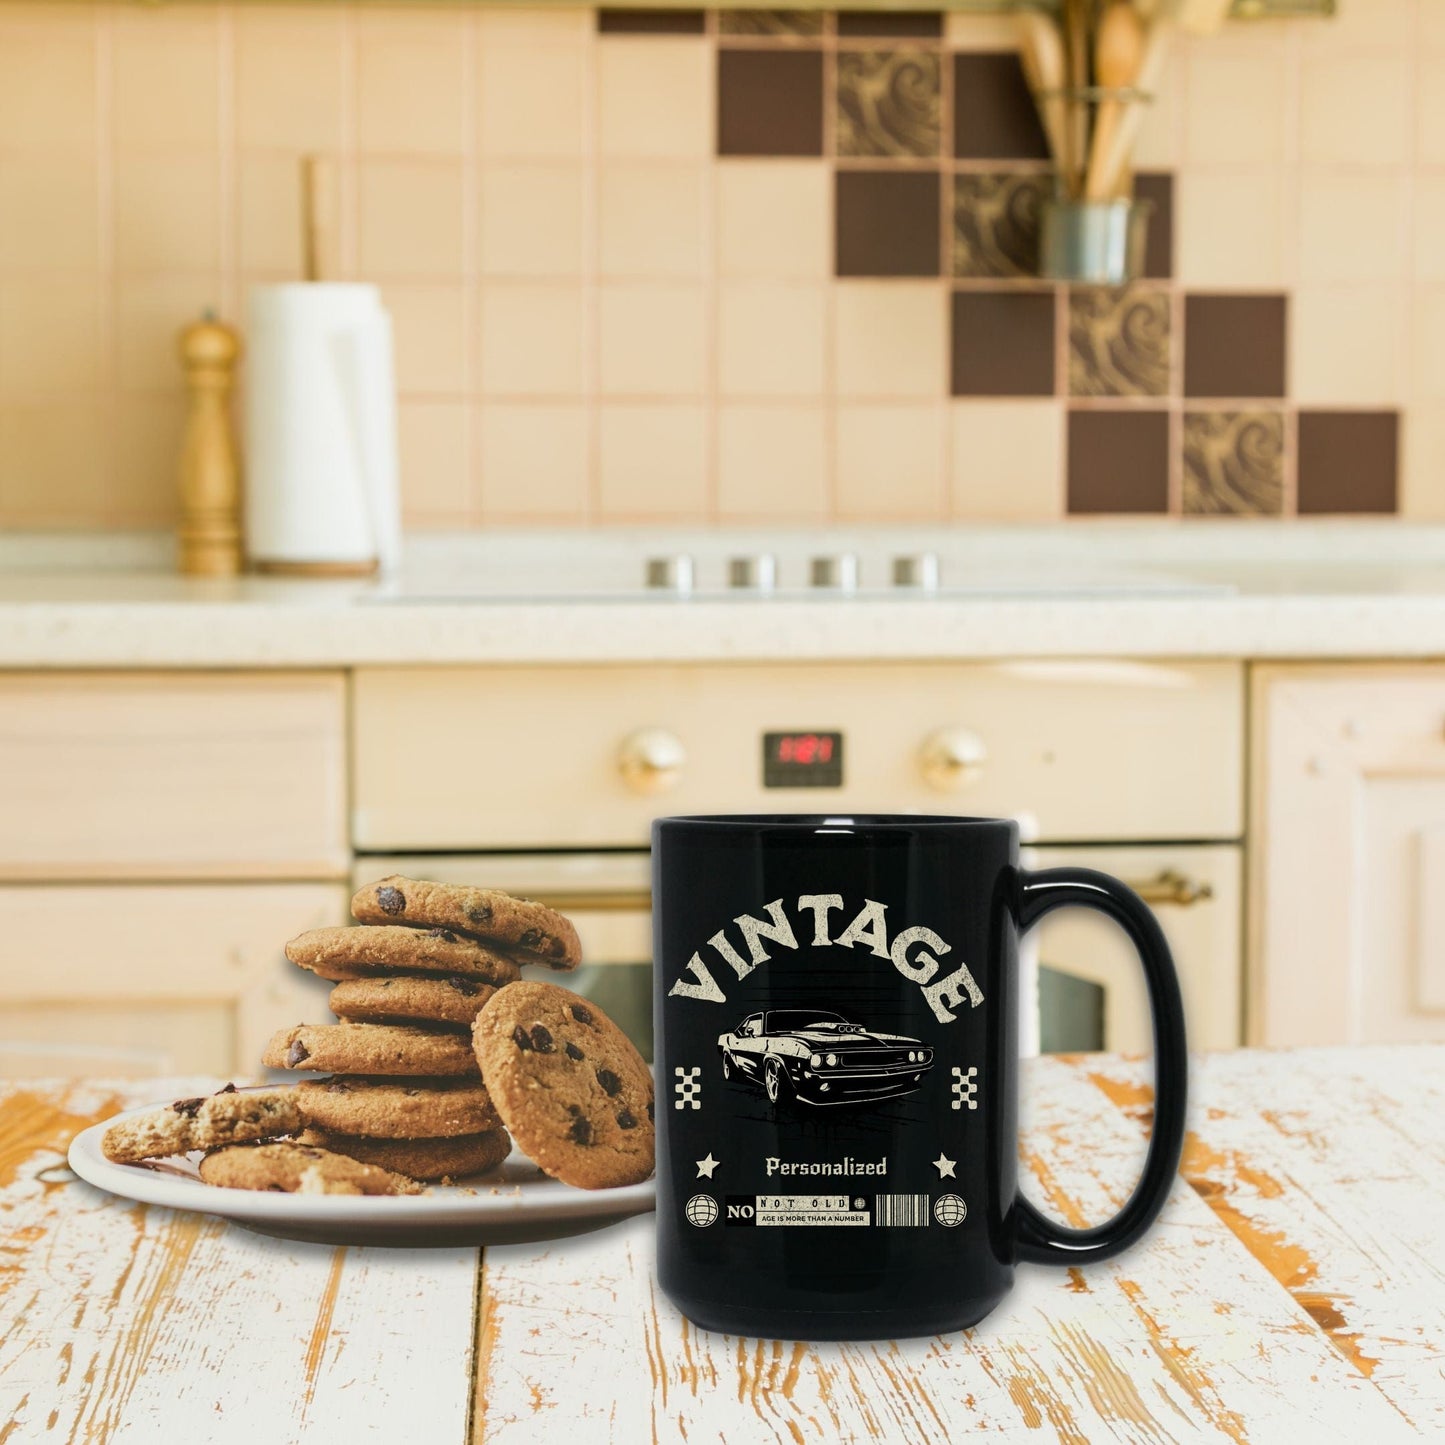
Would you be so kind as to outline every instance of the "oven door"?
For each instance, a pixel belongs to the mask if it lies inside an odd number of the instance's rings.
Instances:
[[[363,855],[354,863],[354,885],[359,888],[391,873],[504,890],[548,904],[566,915],[577,926],[585,963],[572,973],[555,973],[542,967],[529,970],[530,976],[551,980],[593,1000],[627,1032],[649,1063],[653,1052],[650,890],[650,853],[645,850],[622,851],[396,855]]]

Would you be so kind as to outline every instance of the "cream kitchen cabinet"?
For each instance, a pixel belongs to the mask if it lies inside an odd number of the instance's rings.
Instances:
[[[1276,1045],[1445,1040],[1445,665],[1278,666],[1256,668],[1253,695],[1252,869],[1250,882],[1248,1035],[1251,1042]]]

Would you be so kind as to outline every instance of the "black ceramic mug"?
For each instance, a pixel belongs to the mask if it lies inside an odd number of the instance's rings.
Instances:
[[[1167,945],[1148,907],[1109,875],[1075,867],[1029,872],[1019,866],[1017,827],[1009,821],[947,817],[778,815],[669,818],[653,825],[658,1155],[657,1238],[659,1283],[682,1312],[699,1325],[739,1334],[804,1339],[892,1338],[965,1328],[983,1318],[1009,1289],[1017,1261],[1078,1266],[1110,1257],[1136,1241],[1158,1214],[1177,1169],[1184,1131],[1187,1065],[1180,991]],[[1094,1229],[1067,1229],[1046,1218],[1017,1191],[1017,941],[1041,917],[1064,905],[1097,909],[1122,926],[1142,960],[1153,1014],[1156,1068],[1155,1117],[1142,1178],[1120,1213]]]

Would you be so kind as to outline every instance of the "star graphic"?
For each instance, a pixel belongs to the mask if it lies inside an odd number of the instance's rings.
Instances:
[[[711,1179],[720,1162],[713,1157],[709,1150],[708,1156],[696,1161],[698,1178],[706,1177]]]
[[[940,1179],[947,1177],[956,1177],[955,1172],[956,1161],[948,1158],[941,1150],[937,1160],[931,1161],[933,1165],[939,1172]]]

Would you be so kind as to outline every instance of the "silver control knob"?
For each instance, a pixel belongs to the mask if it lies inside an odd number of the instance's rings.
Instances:
[[[668,730],[657,728],[648,728],[635,731],[623,740],[618,751],[618,769],[626,785],[637,793],[652,794],[667,791],[679,781],[686,762],[686,751],[680,739]]]
[[[982,739],[972,731],[959,727],[947,727],[935,731],[925,739],[920,749],[919,762],[922,775],[929,785],[941,791],[955,791],[976,783],[982,778],[988,758],[987,749]]]
[[[692,593],[694,585],[694,566],[692,556],[685,554],[679,554],[671,556],[650,558],[646,561],[645,579],[648,590],[668,591],[680,596],[686,596]]]
[[[728,563],[728,582],[731,589],[770,593],[776,588],[776,560],[772,553],[732,557]]]
[[[916,554],[903,554],[894,557],[892,565],[892,579],[894,587],[936,592],[940,582],[940,568],[937,553],[925,552]]]
[[[828,589],[846,592],[855,592],[858,586],[859,570],[857,554],[851,553],[841,553],[835,555],[815,556],[810,561],[810,582],[812,587],[819,589]]]

